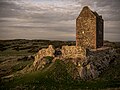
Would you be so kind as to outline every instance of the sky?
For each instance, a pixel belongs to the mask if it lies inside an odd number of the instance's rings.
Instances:
[[[75,40],[76,34],[76,19],[80,13],[80,12],[84,6],[89,6],[90,9],[94,11],[98,12],[98,14],[102,15],[102,16],[104,20],[104,40],[115,41],[120,41],[120,0],[0,0],[0,40],[11,39],[38,39],[57,40]]]

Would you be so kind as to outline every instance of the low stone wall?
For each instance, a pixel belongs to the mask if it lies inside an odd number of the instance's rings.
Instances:
[[[82,47],[78,46],[63,46],[61,51],[62,53],[62,57],[65,58],[82,58],[86,56],[86,49]]]
[[[101,54],[101,53],[106,55],[107,54],[113,50],[112,48],[108,47],[103,47],[101,48],[88,50],[87,55],[87,56],[94,55],[95,56]]]

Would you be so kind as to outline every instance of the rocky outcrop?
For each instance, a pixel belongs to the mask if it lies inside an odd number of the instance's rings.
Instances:
[[[85,58],[87,59],[83,61],[80,61],[78,62],[79,64],[77,67],[79,74],[80,78],[85,80],[92,79],[96,78],[97,77],[109,66],[110,62],[114,61],[114,60],[116,57],[116,51],[113,49],[112,49],[108,48],[110,49],[105,49],[104,51],[103,48],[101,52],[101,50],[99,51],[95,51],[91,53],[93,54]]]

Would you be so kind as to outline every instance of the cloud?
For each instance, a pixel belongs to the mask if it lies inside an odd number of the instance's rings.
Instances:
[[[111,34],[114,33],[112,40],[119,40],[118,37],[119,39],[118,35],[115,38],[115,34],[119,34],[120,34],[120,16],[119,18],[120,13],[120,9],[119,4],[120,6],[120,1],[118,0],[72,0],[1,0],[0,3],[0,31],[2,32],[0,35],[0,39],[4,39],[21,38],[26,38],[33,39],[37,38],[42,39],[48,39],[71,40],[75,40],[75,20],[76,18],[79,14],[83,6],[87,5],[94,11],[96,11],[103,16],[103,18],[105,21],[105,39],[106,39],[110,40]]]

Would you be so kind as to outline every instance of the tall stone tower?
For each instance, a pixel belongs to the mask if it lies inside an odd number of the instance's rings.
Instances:
[[[104,37],[103,32],[104,32],[103,29],[104,25],[103,27],[103,22],[104,22],[101,15],[100,17],[97,13],[98,12],[94,12],[90,10],[88,6],[87,6],[83,7],[83,8],[80,14],[76,20],[76,46],[79,46],[91,49],[95,49],[100,47],[103,46],[103,35]]]

